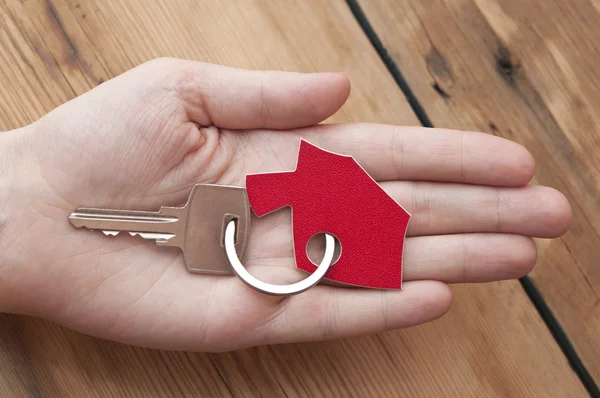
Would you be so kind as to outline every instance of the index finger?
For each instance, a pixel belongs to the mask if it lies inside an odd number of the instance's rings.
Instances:
[[[523,186],[531,180],[535,171],[535,163],[531,154],[522,146],[514,142],[493,135],[475,132],[432,128],[406,127],[372,124],[326,124],[303,130],[301,136],[326,150],[352,156],[376,181],[407,180],[454,182],[494,186]]]

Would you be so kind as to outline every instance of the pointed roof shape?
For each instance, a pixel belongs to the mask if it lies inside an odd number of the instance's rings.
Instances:
[[[324,150],[303,139],[300,144],[298,163],[295,171],[289,172],[248,175],[246,182],[250,203],[255,213],[261,216],[285,206],[291,206],[295,258],[297,267],[308,272],[315,272],[316,266],[308,257],[306,250],[309,240],[316,234],[325,232],[336,236],[341,245],[341,256],[326,274],[326,279],[344,284],[376,288],[401,289],[403,246],[410,215],[379,186],[371,177],[351,156],[343,155]]]

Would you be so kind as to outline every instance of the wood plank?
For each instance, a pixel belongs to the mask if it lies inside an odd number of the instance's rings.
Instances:
[[[210,396],[455,396],[586,396],[581,386],[518,283],[511,281],[492,284],[454,287],[455,308],[441,320],[415,328],[356,339],[255,348],[222,354],[178,353],[137,348],[91,338],[36,319],[11,315],[0,315],[0,396],[170,396],[177,395]],[[352,79],[353,89],[349,102],[329,121],[364,121],[417,125],[417,120],[343,1],[265,2],[259,0],[228,2],[113,0],[100,2],[65,0],[0,0],[0,129],[12,129],[27,124],[63,102],[148,59],[167,55],[257,69],[279,69],[303,71],[344,71]]]
[[[580,0],[566,2],[534,0],[417,1],[409,0],[360,1],[368,18],[385,46],[410,83],[411,88],[436,126],[485,131],[521,142],[533,152],[538,164],[535,182],[555,187],[568,196],[573,207],[574,217],[572,230],[560,240],[546,241],[538,240],[540,259],[532,277],[567,333],[591,374],[600,384],[600,265],[597,260],[600,256],[600,214],[597,210],[600,185],[600,160],[597,155],[600,145],[600,71],[597,66],[600,61],[600,3]]]

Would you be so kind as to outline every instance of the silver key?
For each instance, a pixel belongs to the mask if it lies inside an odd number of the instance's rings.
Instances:
[[[232,219],[236,219],[236,251],[240,259],[245,259],[251,216],[246,189],[238,187],[203,184],[198,184],[193,187],[186,205],[182,207],[163,207],[156,212],[83,208],[78,209],[70,215],[69,220],[75,227],[101,231],[108,235],[117,235],[121,232],[127,232],[133,236],[138,235],[146,239],[154,239],[158,245],[178,247],[182,250],[187,268],[190,272],[220,274],[233,274],[224,247],[224,235],[226,226]]]

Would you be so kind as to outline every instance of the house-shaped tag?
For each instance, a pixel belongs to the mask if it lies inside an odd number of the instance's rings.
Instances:
[[[328,280],[343,284],[380,289],[402,289],[402,266],[404,242],[410,215],[380,187],[377,183],[352,157],[329,152],[302,140],[300,146],[297,166],[295,171],[247,175],[246,186],[251,207],[258,217],[287,206],[292,207],[292,221],[295,261],[299,269],[312,273],[318,268],[309,258],[307,252],[308,241],[316,234],[327,233],[335,236],[341,244],[341,255],[324,277]]]

